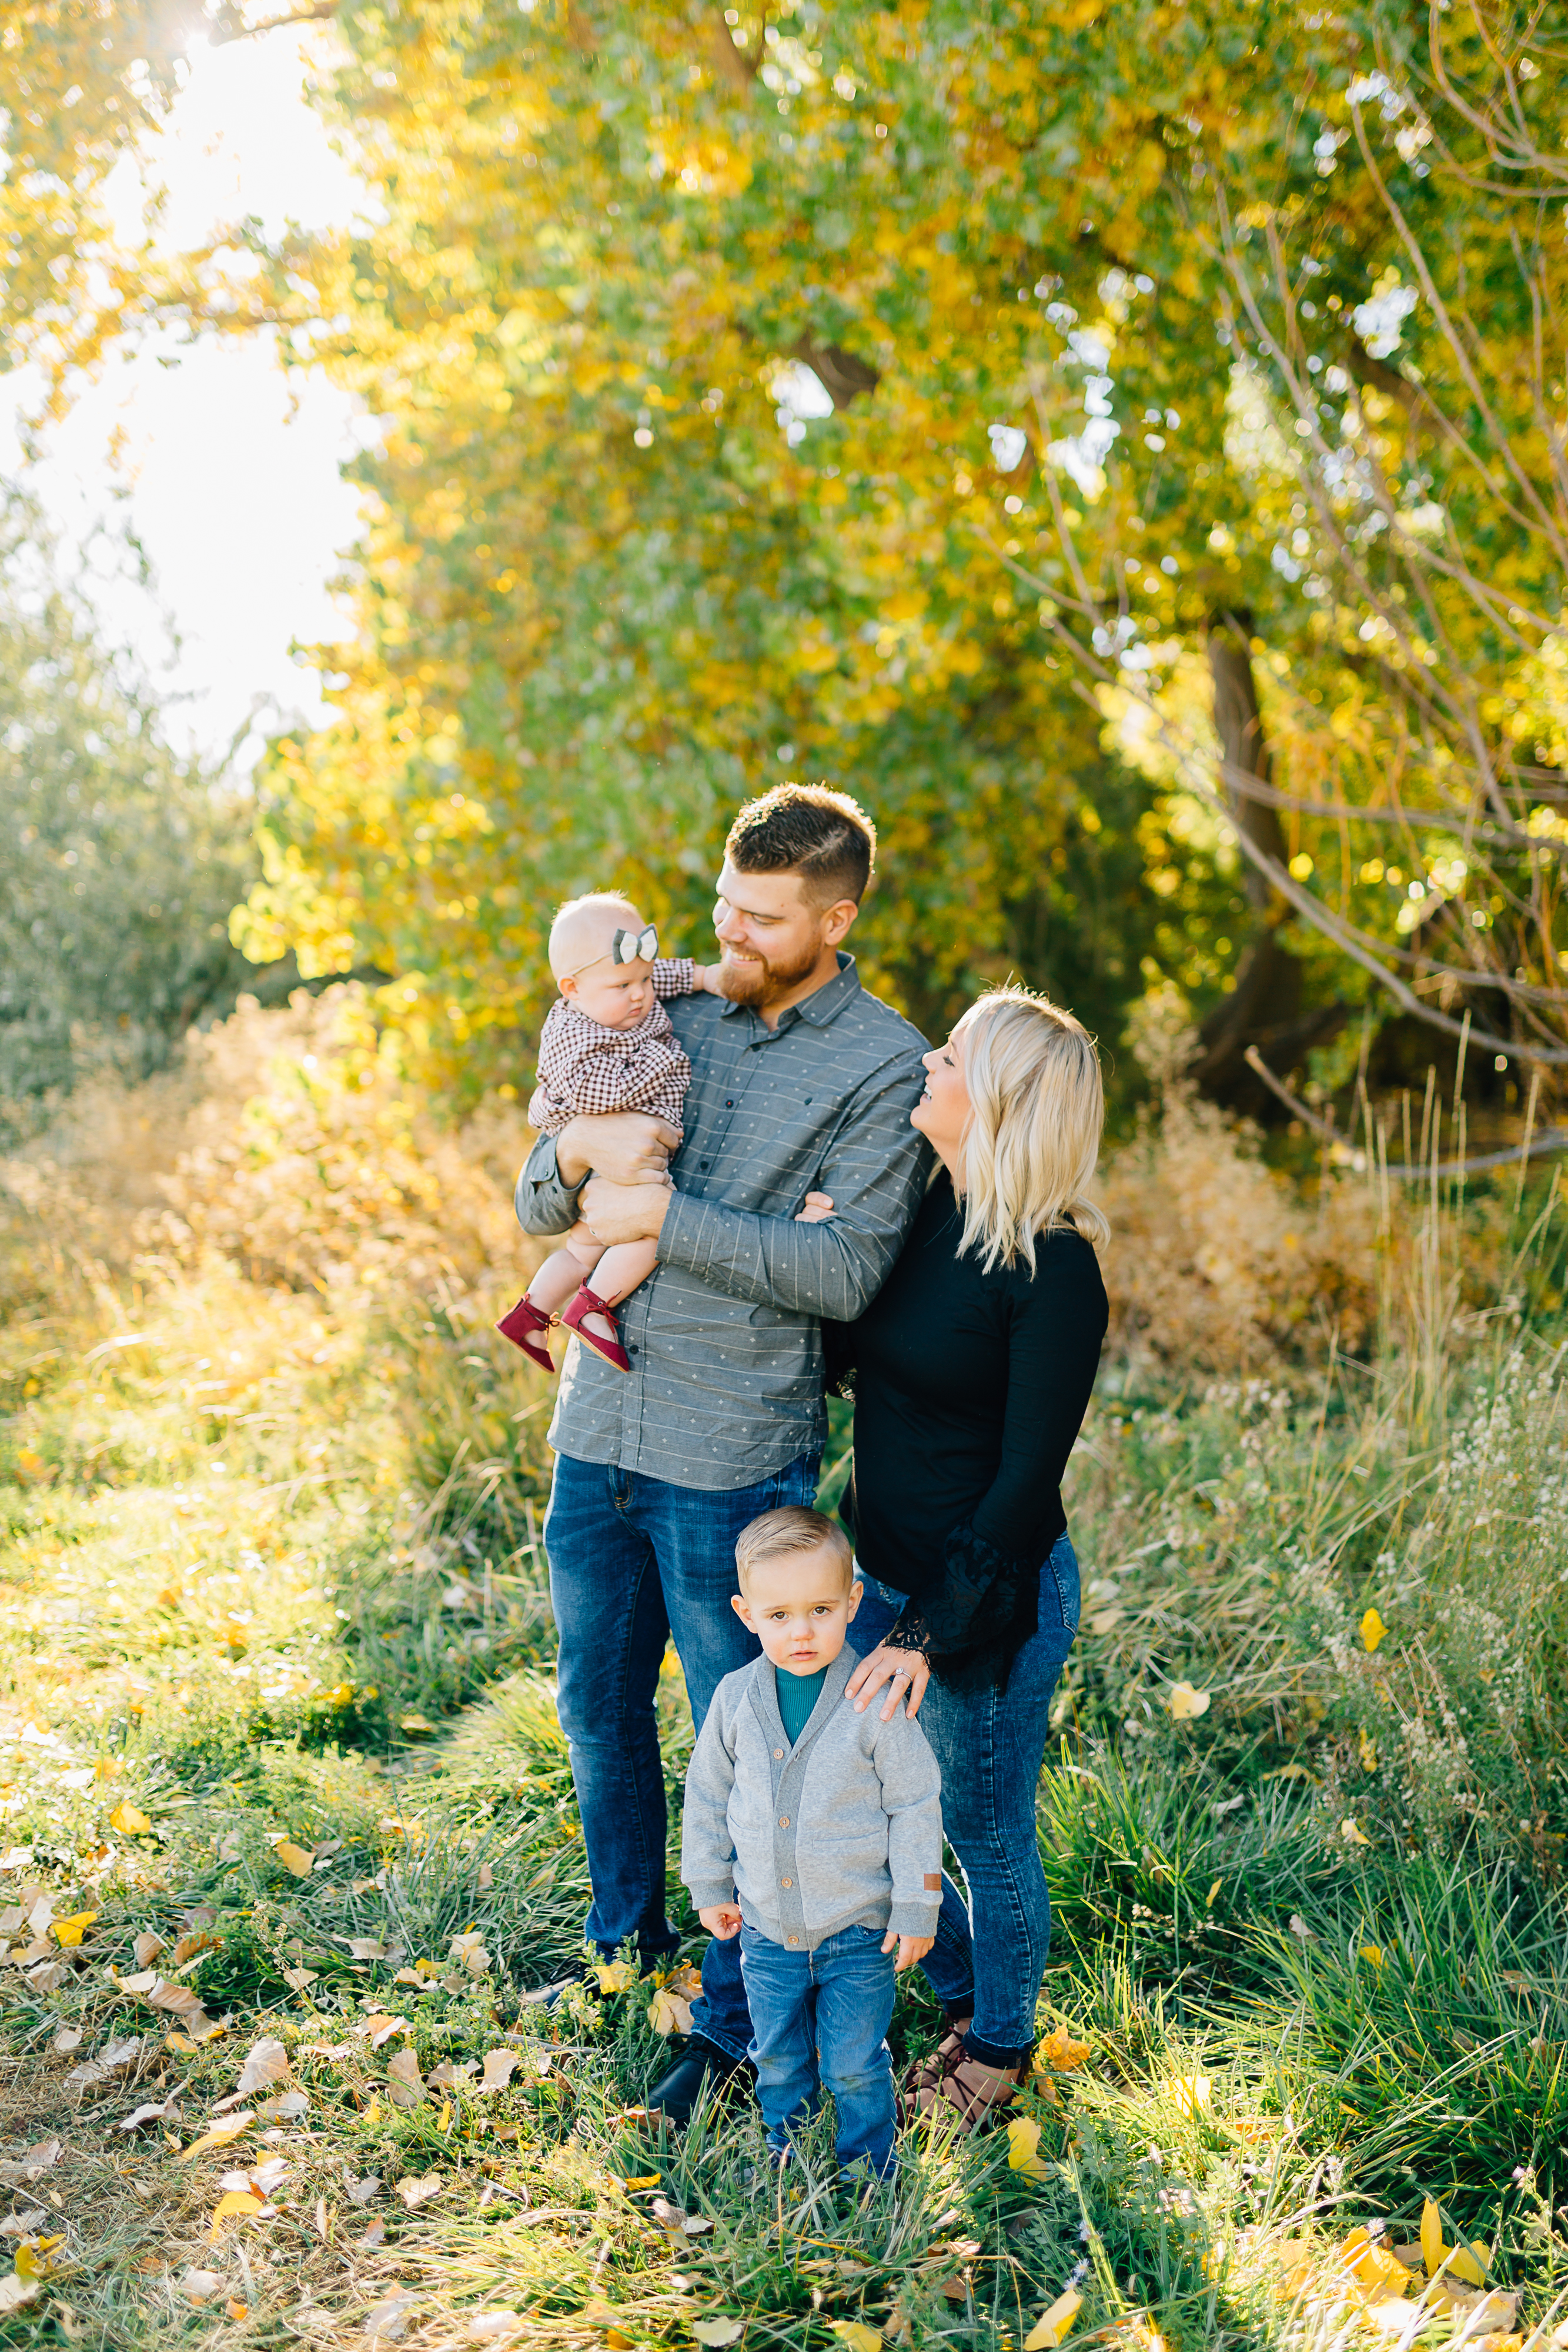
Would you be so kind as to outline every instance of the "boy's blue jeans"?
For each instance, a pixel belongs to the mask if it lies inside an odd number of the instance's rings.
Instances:
[[[686,1487],[564,1455],[558,1456],[543,1535],[549,1560],[551,1604],[559,1633],[558,1704],[582,1823],[593,1893],[585,1936],[607,1958],[633,1939],[646,1965],[668,1956],[679,1942],[665,1913],[666,1804],[654,1710],[660,1666],[671,1635],[681,1661],[695,1727],[699,1732],[719,1681],[759,1654],[759,1645],[729,1605],[737,1586],[735,1542],[748,1522],[765,1511],[814,1500],[818,1459],[806,1455],[745,1489],[715,1492]],[[693,2006],[693,2028],[731,2059],[744,2059],[752,2035],[737,1942],[711,1939],[704,1954],[702,1996]]]
[[[748,2054],[757,2070],[757,2089],[770,2147],[781,2154],[789,2146],[789,2126],[816,2112],[823,2086],[832,2093],[837,2114],[836,2153],[842,2168],[865,2158],[879,2176],[890,2170],[896,2117],[891,2056],[885,2038],[894,2008],[895,1952],[882,1952],[883,1931],[856,1926],[846,1928],[808,1951],[789,1951],[745,1925],[739,1937],[740,1960],[755,2033]]]

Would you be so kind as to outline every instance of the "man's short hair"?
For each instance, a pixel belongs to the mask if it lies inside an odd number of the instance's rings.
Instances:
[[[785,782],[743,806],[735,819],[726,843],[726,856],[739,873],[796,872],[805,896],[819,906],[863,898],[874,867],[876,835],[873,821],[853,799],[823,785]]]
[[[736,1543],[737,1570],[742,1594],[748,1594],[750,1570],[762,1563],[826,1549],[833,1554],[842,1568],[846,1593],[853,1583],[853,1552],[841,1526],[821,1512],[802,1507],[783,1507],[760,1515],[743,1529]]]

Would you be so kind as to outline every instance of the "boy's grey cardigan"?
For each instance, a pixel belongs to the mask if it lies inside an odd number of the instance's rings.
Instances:
[[[686,1776],[681,1874],[697,1909],[737,1902],[747,1924],[774,1943],[805,1951],[853,1925],[916,1937],[935,1935],[940,1903],[941,1830],[939,1771],[924,1734],[900,1706],[890,1721],[882,1722],[879,1698],[861,1715],[844,1697],[845,1685],[861,1660],[847,1646],[830,1666],[811,1716],[793,1748],[787,1740],[778,1706],[774,1667],[765,1656],[725,1677],[715,1695]]]

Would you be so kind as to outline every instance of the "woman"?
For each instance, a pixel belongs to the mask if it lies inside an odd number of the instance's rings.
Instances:
[[[854,1705],[917,1712],[942,1769],[944,1828],[967,1884],[968,1906],[946,1879],[936,1945],[924,1967],[945,2008],[945,2039],[911,2085],[919,2105],[950,2105],[969,2126],[1012,2098],[1028,2074],[1051,1921],[1034,1814],[1053,1690],[1078,1627],[1079,1580],[1059,1489],[1095,1378],[1108,1308],[1094,1247],[1109,1237],[1105,1219],[1089,1199],[1104,1114],[1094,1045],[1073,1017],[1020,988],[984,996],[925,1062],[928,1085],[910,1117],[936,1151],[940,1165],[892,1276],[858,1322],[831,1335],[833,1369],[854,1371],[854,1463],[845,1507],[866,1589],[852,1636],[865,1655],[847,1687]]]

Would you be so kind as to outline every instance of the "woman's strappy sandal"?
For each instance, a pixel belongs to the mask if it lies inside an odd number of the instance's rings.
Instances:
[[[1027,2078],[1028,2061],[1012,2067],[997,2067],[969,2056],[966,2049],[962,2032],[955,2026],[931,2054],[916,2064],[906,2077],[903,2104],[905,2122],[936,2111],[952,2110],[966,2131],[974,2132],[995,2113],[1009,2105]]]

